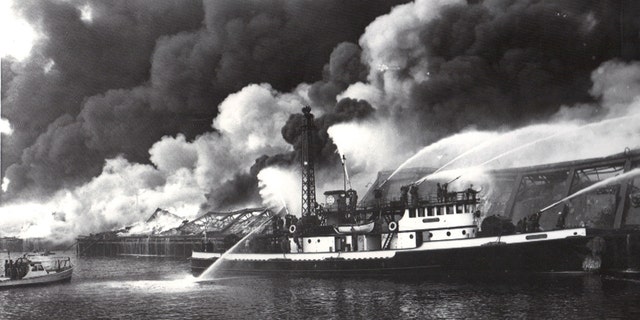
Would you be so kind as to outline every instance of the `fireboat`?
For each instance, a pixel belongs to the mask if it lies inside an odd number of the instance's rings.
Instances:
[[[438,185],[436,193],[420,197],[417,184],[403,185],[399,191],[399,200],[385,201],[379,189],[374,190],[375,205],[365,207],[358,205],[358,193],[351,188],[324,192],[325,200],[323,204],[317,204],[315,192],[314,160],[310,151],[314,118],[308,106],[302,109],[304,115],[302,152],[300,157],[302,173],[302,215],[275,215],[225,253],[215,252],[195,252],[191,259],[194,273],[198,273],[218,259],[215,272],[249,274],[331,274],[335,275],[354,274],[446,274],[471,271],[476,272],[606,272],[614,268],[613,258],[605,250],[608,239],[615,237],[627,237],[638,247],[640,236],[640,230],[611,230],[591,229],[585,226],[565,227],[561,225],[551,230],[542,230],[538,223],[540,212],[528,215],[515,226],[510,220],[499,216],[489,216],[479,221],[482,215],[480,203],[481,191],[470,188],[463,190],[449,191],[446,184]]]

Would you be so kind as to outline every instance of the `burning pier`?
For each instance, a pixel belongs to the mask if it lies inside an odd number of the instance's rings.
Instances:
[[[157,222],[162,221],[165,226],[167,221],[176,217],[159,208],[143,225],[134,226],[119,230],[78,237],[76,249],[78,256],[121,256],[125,255],[142,256],[174,257],[181,258],[190,257],[193,249],[201,249],[205,244],[223,250],[234,239],[239,240],[252,225],[260,223],[270,217],[272,212],[264,208],[248,208],[230,212],[209,212],[191,221],[179,221],[180,225],[176,227],[165,229]]]

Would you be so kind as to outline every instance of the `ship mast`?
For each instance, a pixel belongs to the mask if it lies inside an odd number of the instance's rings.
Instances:
[[[313,155],[312,154],[314,121],[314,116],[310,113],[311,109],[309,106],[305,106],[302,110],[304,115],[304,121],[302,129],[303,138],[302,141],[301,165],[302,171],[302,216],[306,216],[315,215],[315,205],[316,201],[315,192],[315,179]]]

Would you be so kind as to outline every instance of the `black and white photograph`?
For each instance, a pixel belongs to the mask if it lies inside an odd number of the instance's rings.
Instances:
[[[0,0],[1,94],[0,119],[0,320],[36,319],[639,319],[640,311],[640,1],[623,0]]]

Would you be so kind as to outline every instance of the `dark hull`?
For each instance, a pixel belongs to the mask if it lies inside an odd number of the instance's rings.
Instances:
[[[460,272],[470,270],[484,272],[508,272],[512,271],[543,272],[582,271],[582,265],[585,258],[589,253],[586,249],[586,239],[576,238],[534,243],[484,246],[483,247],[421,251],[398,251],[394,258],[386,259],[373,259],[351,260],[331,259],[307,261],[292,261],[284,257],[278,260],[256,261],[235,261],[226,259],[221,262],[219,270],[223,272],[238,273],[353,273],[361,274],[374,273],[422,272],[439,273]]]
[[[205,270],[214,263],[217,259],[205,259],[191,258],[191,270],[193,275],[195,276],[199,276]]]
[[[338,257],[319,259],[310,259],[314,254],[309,254],[310,260],[299,259],[308,254],[289,254],[271,255],[269,259],[243,259],[225,258],[220,262],[217,273],[243,274],[322,274],[339,275],[370,274],[445,274],[464,273],[469,271],[486,273],[551,272],[573,272],[596,271],[606,273],[614,273],[623,270],[636,270],[640,266],[640,262],[634,260],[640,253],[640,232],[622,233],[601,232],[589,231],[587,236],[573,237],[551,240],[505,244],[499,242],[475,247],[420,250],[397,250],[392,257],[383,258],[346,259]],[[199,274],[211,264],[213,260],[192,259],[192,272]],[[605,247],[595,254],[589,242],[595,238],[603,239]],[[599,267],[595,270],[587,268],[588,262],[598,260]]]

